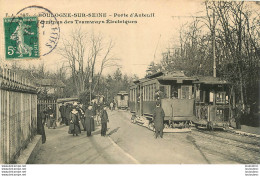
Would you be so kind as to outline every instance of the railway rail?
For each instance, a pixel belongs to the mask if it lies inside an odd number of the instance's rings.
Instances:
[[[260,147],[259,138],[242,136],[224,131],[209,131],[198,129],[194,129],[191,134],[187,139],[195,143],[202,149],[208,152],[208,153],[224,157],[240,163],[246,164],[249,163],[259,163],[260,161]],[[221,147],[216,148],[216,144]],[[208,140],[203,140],[203,139],[207,139]]]

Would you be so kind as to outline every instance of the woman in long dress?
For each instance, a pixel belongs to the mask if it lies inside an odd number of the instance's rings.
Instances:
[[[70,114],[70,123],[69,132],[71,135],[72,133],[74,137],[75,135],[78,136],[78,134],[82,133],[81,132],[79,123],[80,121],[79,115],[78,111],[77,111],[75,106],[74,105],[73,109]]]

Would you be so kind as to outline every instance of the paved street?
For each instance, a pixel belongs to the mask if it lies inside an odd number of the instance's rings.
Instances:
[[[84,131],[79,137],[74,137],[67,133],[69,127],[63,126],[56,129],[46,129],[47,141],[42,147],[39,153],[35,159],[35,164],[140,164],[213,164],[260,163],[260,148],[259,139],[251,137],[237,135],[221,131],[210,132],[206,131],[193,129],[191,133],[165,133],[163,139],[154,139],[153,132],[145,128],[130,122],[131,113],[124,111],[109,111],[109,115],[110,123],[108,123],[108,137],[100,137],[100,127],[97,128],[92,137],[87,138]]]

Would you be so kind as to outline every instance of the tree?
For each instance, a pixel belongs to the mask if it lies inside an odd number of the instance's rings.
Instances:
[[[161,62],[162,67],[167,71],[178,70],[182,70],[189,76],[195,75],[212,76],[214,66],[216,66],[216,76],[231,82],[234,86],[233,90],[237,96],[237,101],[241,100],[243,104],[251,106],[259,102],[257,94],[259,90],[259,86],[260,46],[259,33],[260,29],[259,22],[259,14],[250,7],[254,4],[254,2],[234,1],[205,1],[205,16],[201,17],[194,17],[194,20],[188,24],[181,27],[179,48],[174,48],[175,50],[164,53]]]
[[[65,63],[69,66],[71,73],[73,82],[73,86],[75,86],[75,90],[77,95],[81,93],[86,91],[90,91],[90,85],[91,87],[91,93],[94,93],[99,84],[101,75],[106,68],[117,65],[115,61],[119,60],[111,57],[111,52],[114,45],[112,40],[110,39],[108,43],[105,41],[104,37],[100,34],[97,35],[94,33],[89,34],[80,28],[78,28],[70,33],[69,37],[65,37],[62,41],[62,47],[58,48],[58,52],[64,59]],[[95,74],[98,66],[97,62],[100,62],[100,68],[97,74]],[[93,82],[90,84],[88,83]]]

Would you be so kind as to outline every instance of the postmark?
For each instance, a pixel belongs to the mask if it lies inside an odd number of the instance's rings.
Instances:
[[[40,54],[39,53],[38,26],[37,28],[38,21],[36,16],[31,16],[33,17],[24,17],[4,18],[5,41],[5,51],[6,59],[23,58],[39,58]]]
[[[38,18],[39,39],[40,47],[40,56],[44,56],[50,54],[57,46],[60,36],[60,30],[59,23],[57,20],[56,16],[48,9],[44,7],[35,5],[33,6],[29,6],[22,9],[18,12],[17,12],[16,16],[28,15],[31,16],[37,16]]]

